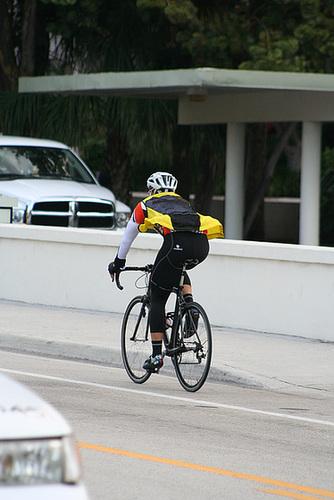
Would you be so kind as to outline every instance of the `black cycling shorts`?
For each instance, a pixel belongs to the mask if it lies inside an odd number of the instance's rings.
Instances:
[[[165,320],[164,311],[166,302],[173,288],[178,286],[180,281],[181,273],[184,263],[189,260],[192,261],[187,265],[187,269],[191,269],[203,261],[207,257],[209,250],[209,244],[206,235],[201,233],[183,232],[177,232],[173,233],[168,233],[164,238],[163,244],[156,257],[151,277],[151,311],[150,322],[151,332],[165,332]],[[190,279],[186,275],[185,283],[190,285]]]
[[[192,260],[191,264],[187,265],[187,269],[191,269],[201,262],[207,257],[209,250],[209,244],[206,235],[202,233],[184,232],[176,232],[172,233],[168,233],[164,238],[163,244],[156,257],[151,277],[151,281],[160,288],[166,290],[171,291],[174,287],[178,286],[183,265],[188,260]]]

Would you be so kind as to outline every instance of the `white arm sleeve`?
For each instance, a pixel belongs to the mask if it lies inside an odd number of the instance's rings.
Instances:
[[[130,248],[132,243],[138,234],[139,232],[138,226],[139,227],[138,223],[134,221],[134,216],[132,215],[125,230],[124,234],[117,253],[119,259],[125,259],[128,252]]]

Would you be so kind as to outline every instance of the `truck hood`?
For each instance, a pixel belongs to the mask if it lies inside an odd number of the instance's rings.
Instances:
[[[93,197],[116,202],[114,194],[108,189],[96,184],[81,183],[77,182],[64,180],[32,179],[16,179],[12,180],[0,181],[0,193],[6,196],[18,198],[20,208],[24,208],[30,203],[43,199],[71,197],[71,198],[80,197]]]
[[[39,396],[25,386],[1,373],[0,374],[1,400],[0,405],[0,440],[17,439],[49,438],[70,435],[72,432],[71,427],[58,411]]]

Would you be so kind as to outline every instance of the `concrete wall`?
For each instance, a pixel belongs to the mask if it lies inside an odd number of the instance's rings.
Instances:
[[[209,256],[205,262],[191,272],[195,298],[206,308],[212,324],[216,325],[334,341],[334,248],[329,248],[213,239]],[[0,298],[31,303],[114,312],[123,312],[127,303],[134,294],[142,293],[133,286],[138,273],[123,273],[122,280],[125,290],[119,291],[111,281],[107,272],[108,263],[113,259],[122,236],[122,230],[114,232],[78,229],[24,226],[0,224]],[[144,234],[137,237],[129,254],[127,265],[137,265],[152,262],[161,242],[160,236],[155,234]]]

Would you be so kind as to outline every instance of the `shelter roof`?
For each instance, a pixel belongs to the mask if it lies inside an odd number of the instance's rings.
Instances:
[[[173,99],[179,100],[179,123],[185,124],[198,123],[222,123],[232,121],[246,122],[277,121],[334,121],[334,75],[324,74],[236,70],[207,68],[152,71],[118,72],[56,76],[24,77],[19,78],[19,93],[30,93],[84,94],[89,95]]]
[[[123,72],[117,72],[55,76],[23,77],[19,78],[19,92],[56,93],[83,93],[87,95],[97,94],[106,96],[111,95],[136,97],[179,98],[194,90],[205,91],[209,94],[218,94],[235,91],[281,90],[299,91],[334,92],[334,75],[323,74],[233,70],[209,68],[198,68],[196,69],[184,69],[153,71]]]

